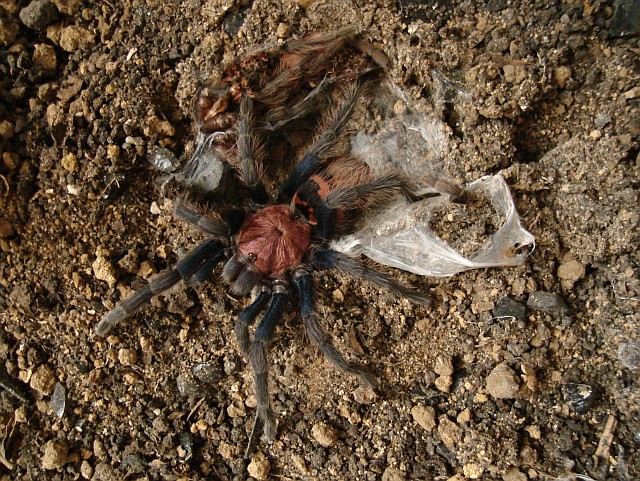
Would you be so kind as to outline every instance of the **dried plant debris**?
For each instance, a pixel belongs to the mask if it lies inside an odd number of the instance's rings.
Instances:
[[[0,443],[0,462],[9,470],[13,469],[14,464],[7,459],[8,448],[14,433],[14,431],[16,424],[15,416],[11,415],[7,416],[6,415],[1,417],[2,421],[2,425],[0,428],[2,431]]]

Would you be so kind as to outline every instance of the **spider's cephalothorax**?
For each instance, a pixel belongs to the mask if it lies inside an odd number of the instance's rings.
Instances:
[[[195,110],[204,148],[198,149],[196,162],[205,163],[222,151],[226,155],[216,160],[232,164],[248,200],[235,205],[222,201],[225,207],[215,214],[204,214],[181,200],[176,205],[175,215],[206,233],[209,237],[183,257],[173,268],[161,273],[106,314],[96,327],[97,335],[105,335],[119,322],[139,309],[144,303],[182,280],[204,281],[210,278],[215,267],[227,258],[221,275],[238,296],[255,292],[254,301],[239,314],[235,332],[240,349],[249,361],[254,373],[257,404],[256,420],[261,421],[268,441],[274,439],[276,423],[268,395],[267,347],[288,298],[295,292],[303,322],[310,339],[338,369],[357,375],[369,386],[375,386],[375,380],[362,365],[346,360],[335,347],[321,325],[315,306],[312,273],[316,269],[335,269],[370,281],[418,303],[428,303],[427,297],[401,285],[392,278],[360,261],[331,249],[330,241],[349,229],[358,213],[370,206],[409,192],[406,179],[393,173],[374,178],[363,161],[349,157],[344,146],[345,127],[352,115],[358,99],[365,90],[358,74],[325,78],[284,114],[285,106],[316,80],[323,66],[327,69],[334,64],[331,59],[353,33],[351,28],[334,33],[313,35],[286,45],[278,69],[265,60],[272,70],[252,71],[247,83],[237,74],[232,83],[222,84],[215,113],[211,87],[201,97]],[[285,127],[292,118],[302,118],[312,113],[313,99],[319,91],[330,93],[328,84],[348,82],[342,90],[342,96],[320,121],[318,132],[276,192],[270,193],[264,182],[270,146],[262,138],[285,139]],[[246,61],[226,70],[236,73],[249,65],[261,65],[263,57]],[[261,312],[262,316],[251,339],[248,329]],[[223,138],[224,143],[232,140],[232,148],[220,149],[216,142]],[[267,94],[277,86],[280,100],[276,101]],[[372,68],[364,67],[360,73],[368,73]],[[266,60],[275,55],[263,53]],[[208,171],[199,167],[192,172]],[[236,112],[230,105],[238,103]],[[236,92],[244,84],[244,91]]]

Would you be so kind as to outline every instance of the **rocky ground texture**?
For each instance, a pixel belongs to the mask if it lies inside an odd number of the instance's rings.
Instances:
[[[0,0],[0,386],[0,480],[159,480],[240,479],[493,480],[516,481],[558,479],[632,480],[640,478],[640,282],[639,225],[640,42],[632,14],[638,2],[525,0],[521,1],[453,2],[329,0],[147,0],[90,2],[81,0]],[[268,446],[259,441],[246,461],[243,457],[256,406],[251,377],[232,336],[235,317],[247,301],[230,296],[220,281],[189,289],[182,284],[102,340],[92,333],[97,320],[128,292],[176,261],[180,246],[193,246],[201,236],[171,218],[172,202],[160,189],[160,178],[147,161],[151,151],[163,146],[184,160],[195,146],[191,107],[199,86],[225,62],[259,44],[276,45],[289,37],[353,24],[392,61],[388,75],[414,99],[437,100],[448,138],[441,161],[451,177],[466,183],[486,174],[502,173],[511,189],[524,225],[537,237],[537,249],[521,267],[472,271],[442,280],[397,273],[401,279],[433,293],[431,307],[416,306],[365,283],[330,272],[316,277],[324,322],[348,356],[370,363],[382,383],[377,396],[334,369],[309,344],[293,306],[279,329],[271,349],[271,387],[279,424],[277,440]],[[454,241],[478,223],[457,208],[436,230]],[[455,86],[452,97],[437,91],[442,85]]]

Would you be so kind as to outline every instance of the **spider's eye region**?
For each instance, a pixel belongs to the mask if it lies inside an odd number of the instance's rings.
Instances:
[[[249,253],[247,256],[248,260],[251,262],[255,262],[257,259],[257,255],[254,253]]]

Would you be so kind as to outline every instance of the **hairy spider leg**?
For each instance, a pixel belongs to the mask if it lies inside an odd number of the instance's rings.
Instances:
[[[352,115],[363,87],[358,84],[353,84],[345,89],[344,102],[328,116],[324,122],[327,126],[318,136],[301,160],[291,172],[281,188],[278,198],[279,203],[292,198],[294,194],[311,175],[319,171],[327,157],[338,142],[345,129],[347,123]]]
[[[322,248],[315,248],[311,254],[312,264],[318,267],[325,268],[335,268],[345,273],[373,283],[377,285],[388,289],[396,294],[404,297],[417,304],[426,305],[430,305],[430,299],[427,294],[423,294],[400,284],[392,277],[382,272],[376,270],[370,267],[358,260],[341,253],[334,250]]]
[[[240,113],[237,125],[237,152],[240,163],[240,178],[247,187],[252,200],[260,204],[264,204],[269,201],[269,197],[261,180],[263,173],[263,165],[262,160],[264,156],[264,149],[254,129],[253,102],[247,94],[244,94],[240,104]]]
[[[312,343],[317,346],[327,359],[339,370],[357,376],[370,387],[375,388],[377,383],[373,376],[368,371],[364,365],[358,363],[347,361],[334,345],[331,338],[322,327],[316,310],[313,289],[313,280],[311,274],[301,269],[294,273],[294,277],[293,281],[297,289],[300,303],[300,308],[301,316],[307,332]]]
[[[178,200],[174,210],[174,216],[179,219],[184,221],[194,226],[203,232],[218,237],[229,237],[229,227],[225,222],[218,218],[201,213],[197,209],[181,200]]]
[[[336,229],[336,225],[341,218],[340,211],[350,207],[356,207],[358,202],[366,198],[373,203],[388,199],[398,191],[408,191],[407,182],[403,177],[396,174],[388,174],[372,181],[362,184],[333,190],[326,192],[330,185],[320,176],[314,175],[301,186],[296,193],[299,198],[309,209],[309,213],[317,225],[317,234],[320,239],[327,241],[333,239]],[[327,184],[323,189],[320,184]]]
[[[253,371],[256,394],[257,409],[253,432],[259,421],[263,423],[263,431],[268,442],[274,441],[276,432],[276,422],[274,413],[271,407],[268,386],[268,366],[267,359],[268,345],[275,331],[276,323],[280,320],[287,295],[286,290],[283,285],[277,283],[266,311],[254,334],[254,339],[249,348],[249,361]],[[251,444],[251,438],[248,443]]]
[[[273,107],[265,113],[265,120],[260,123],[260,127],[269,131],[275,131],[281,128],[290,122],[304,117],[311,113],[317,104],[318,95],[326,91],[334,83],[350,77],[352,75],[343,75],[335,77],[325,78],[310,92],[301,100],[291,106],[287,104]],[[367,70],[359,74],[363,75],[372,70]]]
[[[249,337],[248,326],[254,322],[256,317],[264,308],[271,297],[269,289],[263,288],[257,298],[239,314],[235,327],[235,334],[240,350],[244,357],[248,360],[249,356],[250,342]]]
[[[188,253],[171,269],[164,271],[154,278],[144,287],[136,291],[106,314],[96,326],[95,331],[96,335],[101,336],[105,335],[120,322],[135,312],[152,298],[170,288],[182,279],[186,280],[195,274],[204,262],[218,254],[223,246],[218,239],[210,239],[205,241]]]

